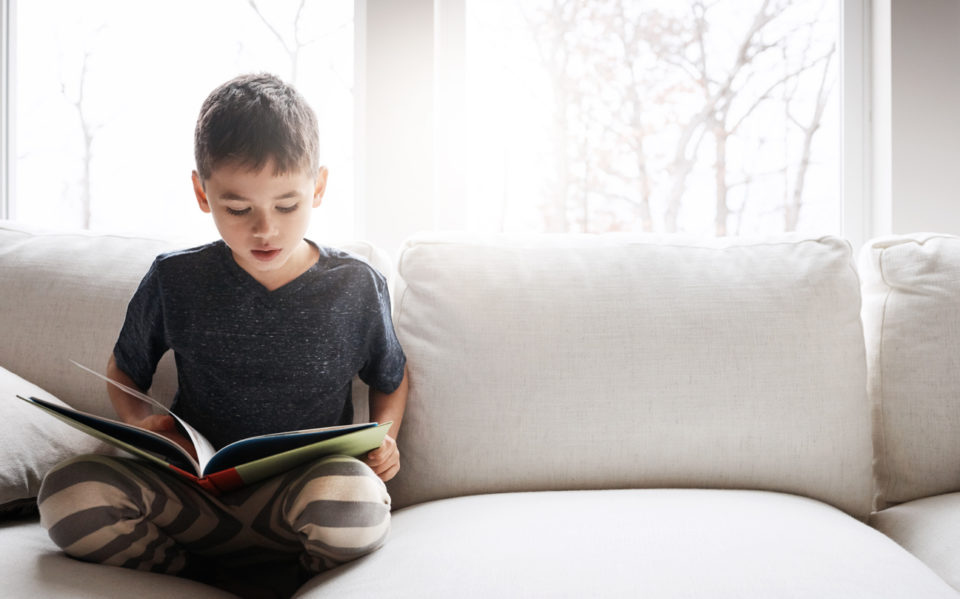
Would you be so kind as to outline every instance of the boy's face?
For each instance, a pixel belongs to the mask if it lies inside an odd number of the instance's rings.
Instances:
[[[299,275],[308,265],[313,252],[303,240],[307,230],[312,209],[319,206],[326,186],[327,169],[322,167],[315,177],[302,172],[274,175],[274,163],[271,159],[260,171],[254,172],[228,163],[215,169],[207,180],[201,182],[197,172],[193,173],[194,190],[201,210],[212,214],[216,226],[222,238],[230,248],[237,263],[256,279],[269,287],[284,284]]]

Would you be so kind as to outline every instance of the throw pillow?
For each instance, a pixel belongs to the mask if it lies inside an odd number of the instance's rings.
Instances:
[[[77,454],[108,452],[106,446],[97,440],[58,421],[51,416],[17,398],[17,395],[34,396],[55,402],[63,403],[39,387],[0,367],[0,517],[16,517],[33,511],[40,484],[46,472],[59,462]]]

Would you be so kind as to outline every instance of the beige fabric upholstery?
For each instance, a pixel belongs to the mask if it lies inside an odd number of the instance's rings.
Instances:
[[[912,501],[878,512],[871,517],[871,524],[918,557],[956,589],[960,591],[960,493],[952,493]]]
[[[0,328],[8,336],[0,346],[0,365],[33,382],[74,407],[105,415],[113,414],[102,383],[71,364],[71,359],[100,371],[104,369],[123,321],[127,302],[155,256],[174,247],[170,244],[155,240],[76,233],[38,234],[11,224],[0,224],[0,279],[6,283],[0,286]],[[158,397],[172,398],[172,370],[158,379],[154,390]]]
[[[858,286],[847,244],[834,238],[689,242],[618,236],[558,238],[484,237],[455,240],[436,235],[411,241],[400,260],[404,280],[395,292],[398,331],[409,355],[413,390],[400,439],[404,468],[392,489],[396,506],[452,495],[487,493],[414,505],[394,512],[391,538],[382,550],[306,584],[300,597],[562,596],[938,598],[957,594],[927,566],[884,535],[842,512],[864,518],[870,504],[871,445]],[[164,241],[85,234],[42,235],[0,222],[0,331],[0,364],[26,379],[0,371],[0,390],[9,383],[19,392],[32,383],[80,407],[110,413],[102,384],[68,364],[71,358],[101,369],[123,318],[125,303],[155,254],[176,247]],[[0,564],[4,593],[19,597],[219,597],[219,591],[188,581],[71,560],[58,551],[34,519],[0,523]],[[952,501],[914,502],[879,514],[875,522],[955,584]],[[508,493],[498,491],[605,487],[751,487],[785,492],[673,489]],[[24,461],[11,432],[0,421],[0,462]],[[168,401],[174,389],[173,370],[167,363],[153,392]],[[349,247],[389,274],[383,254],[361,244]],[[12,469],[36,480],[42,467],[26,462]]]
[[[764,241],[718,240],[683,242],[624,236],[447,237],[437,233],[409,241],[400,258],[394,323],[409,360],[411,393],[400,439],[402,469],[390,488],[397,506],[464,494],[512,491],[643,487],[691,487],[748,488],[789,492],[820,499],[865,519],[870,509],[872,452],[858,283],[848,243],[839,239],[790,237]]]
[[[5,597],[18,598],[41,598],[68,597],[72,599],[167,599],[174,597],[188,597],[192,599],[226,599],[235,596],[206,585],[170,576],[78,561],[63,554],[49,539],[46,533],[35,520],[16,522],[0,522],[0,571],[3,577],[1,594]]]
[[[877,239],[865,245],[860,254],[860,270],[863,283],[863,318],[868,359],[869,389],[874,407],[879,507],[910,500],[960,490],[960,317],[960,238],[946,235],[918,234]]]
[[[803,599],[820,598],[853,599],[956,598],[956,593],[921,562],[874,529],[822,503],[790,495],[750,491],[681,490],[641,490],[525,493],[462,497],[414,506],[394,513],[392,538],[385,547],[357,562],[309,581],[297,596],[303,598],[338,597],[450,597],[488,599],[504,597],[545,598],[622,597],[740,599]]]

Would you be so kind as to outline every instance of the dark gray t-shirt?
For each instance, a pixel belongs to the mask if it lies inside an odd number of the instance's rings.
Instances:
[[[279,289],[270,292],[237,264],[223,240],[200,247],[161,255],[155,260],[129,304],[126,319],[114,349],[117,366],[143,389],[149,388],[159,359],[169,349],[174,350],[179,384],[172,411],[203,433],[216,448],[247,436],[352,422],[351,381],[356,374],[371,387],[388,393],[397,389],[403,377],[405,357],[393,329],[388,291],[384,277],[363,260],[337,249],[319,248],[320,258],[306,273]]]

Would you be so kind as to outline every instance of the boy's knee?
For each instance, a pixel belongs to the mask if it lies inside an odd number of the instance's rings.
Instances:
[[[322,556],[333,562],[342,562],[351,560],[371,552],[383,545],[390,528],[390,498],[383,483],[366,464],[354,458],[343,456],[333,456],[314,463],[299,476],[290,489],[284,508],[284,517],[300,538],[309,554]]]
[[[42,483],[38,498],[42,526],[46,528],[51,539],[66,553],[81,560],[131,568],[173,573],[181,572],[186,565],[187,556],[151,519],[155,517],[155,508],[148,499],[150,478],[133,460],[99,455],[77,456],[61,463],[49,472]]]
[[[123,465],[123,459],[100,455],[79,455],[59,463],[46,474],[41,484],[38,494],[38,502],[42,504],[53,496],[66,493],[85,495],[104,491],[111,487],[121,491],[136,491],[137,487],[131,480],[131,473]]]
[[[140,517],[142,510],[139,488],[120,459],[99,455],[80,455],[58,464],[45,476],[38,494],[38,505],[42,526],[48,530],[51,537],[60,547],[70,546],[89,528],[103,525],[107,520],[116,521]]]
[[[308,503],[318,501],[349,501],[364,502],[385,505],[389,511],[390,497],[382,480],[364,462],[352,457],[336,455],[327,457],[312,463],[301,471],[300,475],[293,481],[287,492],[286,511],[300,511]]]

